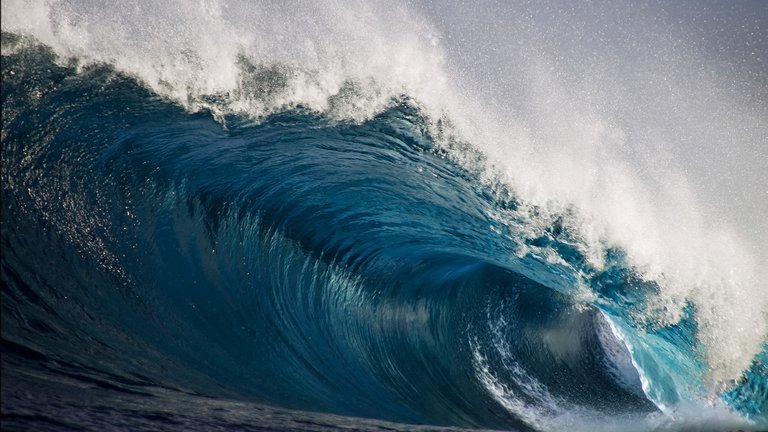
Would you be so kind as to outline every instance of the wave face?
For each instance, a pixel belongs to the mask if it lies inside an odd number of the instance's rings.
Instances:
[[[576,197],[573,205],[552,207],[505,174],[496,150],[476,143],[456,110],[435,110],[432,92],[410,85],[366,81],[344,69],[342,83],[320,92],[323,74],[283,62],[270,65],[245,52],[235,61],[235,89],[200,82],[200,70],[175,82],[161,67],[154,76],[111,59],[61,49],[44,32],[7,32],[4,20],[2,68],[2,415],[4,428],[98,429],[119,424],[131,429],[243,428],[256,430],[417,429],[422,426],[527,430],[760,430],[768,426],[768,344],[761,329],[767,324],[759,295],[739,318],[729,306],[745,304],[743,292],[725,282],[693,282],[691,291],[674,291],[678,274],[656,271],[618,237],[593,244],[587,231],[605,229]],[[743,345],[739,351],[724,352],[729,337]],[[749,330],[727,333],[751,318]],[[734,303],[714,304],[727,295]]]

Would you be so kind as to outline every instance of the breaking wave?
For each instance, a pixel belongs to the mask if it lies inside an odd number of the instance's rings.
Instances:
[[[247,403],[223,408],[219,422],[313,430],[318,420],[299,422],[310,412],[353,417],[360,428],[377,428],[365,418],[404,424],[532,430],[616,430],[759,429],[768,423],[768,327],[763,248],[752,247],[736,219],[718,225],[683,169],[669,162],[646,165],[638,161],[639,123],[583,106],[546,74],[520,78],[531,91],[505,108],[483,97],[441,42],[441,32],[411,8],[374,3],[367,6],[201,3],[200,7],[150,10],[130,2],[108,11],[89,4],[3,2],[2,80],[2,268],[3,420],[5,424],[96,428],[99,403],[113,407],[105,422],[142,420],[157,428],[155,400],[165,416],[185,416],[192,396],[202,404]],[[277,408],[288,420],[280,426],[271,415],[241,418],[239,412]],[[742,128],[743,147],[751,149],[762,130],[759,124]],[[49,411],[63,400],[92,416]],[[327,417],[326,427],[343,427],[345,417]],[[759,116],[765,106],[758,101],[746,106]],[[527,59],[535,71],[542,71],[541,59]],[[94,397],[71,398],[81,391]]]

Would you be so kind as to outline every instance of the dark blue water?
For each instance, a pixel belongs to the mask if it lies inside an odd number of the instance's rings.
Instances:
[[[515,192],[455,163],[437,142],[422,113],[405,94],[373,119],[360,123],[336,121],[298,106],[258,120],[233,114],[218,118],[206,110],[192,114],[104,64],[77,70],[56,63],[49,49],[33,45],[2,56],[2,422],[7,429],[249,429],[253,430],[412,429],[419,425],[526,430],[608,424],[650,429],[645,419],[665,418],[659,408],[684,402],[698,390],[678,385],[704,368],[697,353],[695,308],[676,326],[642,329],[630,312],[657,289],[626,266],[620,250],[606,250],[611,265],[599,271],[588,266],[562,220],[532,237],[526,227],[535,212],[523,218]],[[737,388],[721,394],[722,402],[759,426],[768,411],[766,348]],[[578,278],[586,278],[595,300],[587,302],[575,295]],[[645,345],[631,354],[616,330]],[[548,250],[562,259],[558,264],[530,251]],[[743,424],[723,422],[697,426],[717,430]]]

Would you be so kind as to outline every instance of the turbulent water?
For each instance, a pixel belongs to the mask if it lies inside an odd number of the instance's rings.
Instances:
[[[549,39],[539,31],[550,18],[570,26],[583,11],[537,16],[530,5],[492,5],[464,11],[427,4],[217,3],[154,5],[8,1],[2,8],[2,428],[10,430],[373,430],[498,429],[522,431],[589,430],[768,430],[768,288],[765,214],[767,81],[763,70],[742,65],[742,80],[723,85],[724,68],[695,76],[705,90],[691,90],[691,71],[708,64],[707,51],[680,51],[656,33],[657,20],[602,36],[616,44],[609,52],[595,50],[588,73],[564,60],[584,54],[566,43],[568,32]],[[630,61],[614,52],[628,31],[637,37],[635,53],[660,52],[625,77]],[[639,80],[662,67],[670,82],[661,86]],[[764,42],[765,6],[751,22]],[[494,60],[482,54],[499,46],[517,46]],[[620,8],[594,18],[601,21],[627,12]],[[482,34],[464,31],[489,22]]]

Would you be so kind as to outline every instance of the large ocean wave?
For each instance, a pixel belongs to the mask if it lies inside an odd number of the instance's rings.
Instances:
[[[703,196],[687,183],[698,175],[669,162],[641,163],[635,140],[669,139],[662,125],[638,138],[641,120],[612,120],[561,88],[544,90],[548,77],[520,77],[533,92],[504,108],[491,98],[479,105],[481,90],[440,45],[440,32],[411,8],[388,5],[246,5],[210,3],[199,8],[147,10],[129,2],[114,9],[91,4],[3,3],[2,45],[2,408],[4,428],[151,428],[226,427],[321,430],[345,427],[411,429],[420,425],[527,430],[691,430],[760,429],[768,426],[768,297],[765,293],[763,226],[754,227],[754,248],[738,221],[700,204]],[[743,122],[766,109],[708,81],[723,99],[700,118],[743,102]],[[766,156],[754,139],[765,130],[764,122],[741,127],[741,148]]]

